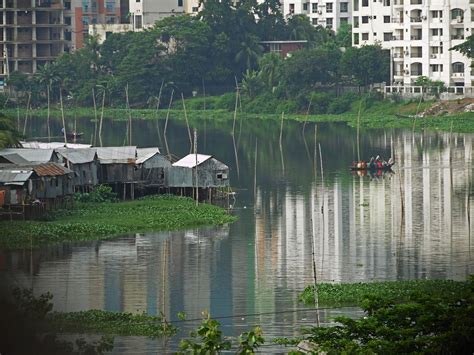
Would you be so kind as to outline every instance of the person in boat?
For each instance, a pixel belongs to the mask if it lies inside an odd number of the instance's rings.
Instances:
[[[377,168],[376,167],[376,163],[374,157],[371,157],[368,164],[368,168],[373,169]]]
[[[379,155],[378,154],[375,160],[375,162],[377,169],[381,169],[383,168],[383,164],[381,159]]]

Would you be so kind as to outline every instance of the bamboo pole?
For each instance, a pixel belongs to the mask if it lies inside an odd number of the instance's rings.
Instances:
[[[258,144],[258,138],[256,138],[255,143],[255,149],[254,168],[254,199],[256,202],[257,190],[257,168]]]
[[[195,164],[195,192],[196,202],[196,206],[198,206],[199,200],[199,193],[198,188],[199,190],[198,177],[198,164],[197,145],[197,131],[198,130],[194,129],[194,144]]]
[[[359,104],[359,107],[357,121],[357,152],[358,162],[360,162],[361,161],[360,156],[360,115],[361,113],[362,99]]]
[[[174,89],[172,89],[171,95],[167,112],[164,129],[164,138],[167,154],[168,159],[171,159],[171,157],[167,140],[167,129],[170,111],[172,104],[174,92]]]
[[[63,126],[63,130],[64,140],[65,144],[67,144],[67,138],[66,129],[64,112],[63,99],[62,93],[62,89],[60,86],[60,105],[62,121]]]
[[[104,86],[103,89],[102,98],[102,102],[101,115],[99,125],[99,141],[101,148],[103,145],[102,138],[102,134],[103,120],[104,114],[105,100],[106,90]]]
[[[318,144],[319,149],[320,165],[321,174],[322,194],[322,203],[321,207],[322,223],[322,251],[321,256],[322,254],[321,261],[321,273],[323,272],[324,264],[324,256],[325,250],[324,246],[325,238],[325,211],[324,211],[325,193],[324,175],[323,164],[321,146],[319,142]]]
[[[188,135],[190,143],[190,154],[192,151],[193,145],[193,141],[191,136],[191,132],[187,115],[187,113],[184,98],[184,96],[182,92],[181,95],[183,107],[184,114],[186,122],[188,133]]]
[[[97,142],[97,106],[94,86],[92,89],[92,94],[94,110],[94,130],[93,141],[93,145],[96,146]]]
[[[47,88],[47,126],[48,138],[48,142],[52,141],[51,140],[51,136],[50,121],[50,93],[51,87],[48,83]]]
[[[128,87],[128,83],[127,83],[125,88],[126,98],[127,112],[129,117],[128,126],[128,142],[131,147],[132,143],[132,118],[130,108]]]
[[[232,135],[235,135],[235,127],[237,116],[237,110],[238,104],[239,92],[237,80],[235,77],[236,88],[235,101],[233,118],[233,122]]]
[[[26,109],[24,125],[23,130],[23,135],[27,134],[26,133],[26,131],[28,119],[29,110],[31,98],[31,92],[28,92],[28,97]]]
[[[279,144],[281,161],[282,165],[282,169],[284,173],[285,171],[285,167],[283,154],[282,141],[283,126],[284,112],[282,112],[281,118],[280,131]]]

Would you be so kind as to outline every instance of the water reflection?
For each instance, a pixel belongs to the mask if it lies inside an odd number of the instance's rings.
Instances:
[[[189,318],[199,318],[202,311],[208,309],[213,316],[243,315],[221,320],[226,334],[237,334],[256,324],[262,325],[267,336],[291,336],[298,332],[298,325],[314,323],[314,312],[278,312],[300,308],[296,298],[305,286],[313,282],[311,239],[314,235],[318,280],[341,282],[429,278],[462,280],[474,272],[473,247],[471,240],[473,206],[472,135],[402,131],[368,131],[361,134],[361,156],[381,155],[395,158],[394,174],[373,177],[352,175],[348,168],[357,151],[355,130],[343,125],[319,125],[317,130],[309,123],[303,132],[302,124],[289,122],[285,125],[279,150],[280,121],[244,123],[238,145],[231,135],[232,122],[205,121],[205,130],[200,122],[191,122],[201,133],[200,144],[207,145],[206,151],[231,165],[231,180],[238,193],[234,211],[240,220],[229,226],[165,233],[151,233],[124,236],[112,241],[64,245],[31,252],[27,250],[0,254],[1,275],[11,282],[34,288],[36,294],[49,291],[54,293],[55,309],[71,311],[95,308],[117,311],[160,313],[174,321],[178,312],[185,311]],[[188,153],[187,129],[186,124],[170,120],[167,129],[169,151],[178,156]],[[141,132],[141,146],[156,145],[156,122],[139,121],[134,124],[134,134]],[[141,338],[118,340],[118,351],[137,349],[156,351],[161,345]],[[328,322],[327,316],[348,310],[332,310],[323,314],[322,322]],[[321,180],[321,160],[324,164],[324,186]],[[113,144],[114,137],[106,135],[105,141]],[[107,133],[114,129],[105,122]],[[317,147],[321,144],[321,159]],[[237,162],[241,173],[237,177]],[[197,324],[185,325],[185,330]]]

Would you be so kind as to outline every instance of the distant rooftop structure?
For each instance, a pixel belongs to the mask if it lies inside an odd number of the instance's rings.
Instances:
[[[53,149],[64,148],[64,147],[73,149],[90,148],[93,146],[89,144],[79,144],[59,142],[48,142],[50,143],[44,142],[32,141],[30,142],[20,142],[20,143],[23,148],[38,149]]]
[[[89,163],[95,160],[96,154],[96,150],[91,148],[92,149],[75,149],[64,148],[56,150],[57,154],[68,160],[71,164],[82,164]]]
[[[17,154],[22,158],[30,163],[32,162],[43,163],[50,162],[53,157],[53,149],[36,149],[14,148],[8,148],[6,149],[0,150],[0,156],[3,156],[11,154]]]
[[[263,41],[259,42],[264,46],[265,52],[275,53],[279,53],[282,58],[286,58],[290,52],[296,51],[304,48],[308,41],[306,40],[282,40],[280,41],[277,40],[273,41]]]
[[[0,184],[3,185],[17,185],[21,186],[30,178],[33,173],[34,172],[30,169],[22,170],[23,169],[15,168],[17,169],[1,170],[0,171]]]
[[[136,153],[137,149],[136,146],[127,146],[123,147],[103,147],[95,148],[99,160],[101,164],[124,164],[130,163],[134,164],[136,161]]]
[[[29,162],[16,153],[11,153],[13,154],[9,154],[1,155],[0,158],[0,163],[3,164],[14,164],[19,165],[24,164],[28,164]]]
[[[192,168],[198,165],[198,166],[209,159],[213,157],[209,155],[197,154],[197,165],[196,162],[196,154],[190,154],[171,165],[174,167],[181,167]]]
[[[141,164],[143,163],[154,156],[156,154],[160,154],[159,148],[155,147],[151,148],[137,148],[137,157],[136,164]]]

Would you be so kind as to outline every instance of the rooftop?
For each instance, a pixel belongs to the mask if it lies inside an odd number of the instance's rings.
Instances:
[[[197,154],[197,165],[196,162],[196,154],[189,154],[183,158],[173,164],[174,167],[183,167],[192,168],[196,166],[201,164],[211,158],[213,157],[209,155]]]

